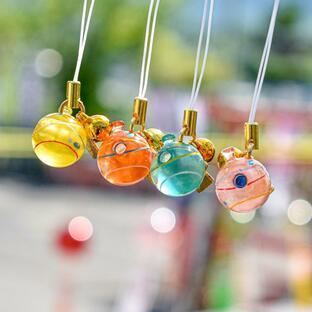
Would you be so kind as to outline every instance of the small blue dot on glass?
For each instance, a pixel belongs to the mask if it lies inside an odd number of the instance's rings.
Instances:
[[[241,174],[237,174],[234,178],[233,182],[236,187],[239,188],[244,188],[247,184],[247,177],[245,175]]]
[[[73,144],[76,149],[79,149],[80,148],[80,144],[78,142],[74,142],[74,144]]]

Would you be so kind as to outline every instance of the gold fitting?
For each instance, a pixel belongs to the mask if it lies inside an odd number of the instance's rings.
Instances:
[[[163,145],[162,139],[164,135],[162,131],[158,129],[152,128],[149,129],[141,131],[144,137],[147,141],[150,146],[156,151],[160,150]]]
[[[206,189],[211,185],[214,181],[213,177],[207,172],[205,172],[204,178],[201,184],[197,190],[195,190],[199,193],[203,192]]]
[[[68,106],[71,108],[75,109],[79,109],[81,105],[80,100],[81,90],[81,86],[80,82],[68,81],[67,83],[66,98],[67,96]]]
[[[90,117],[84,112],[80,111],[76,116],[76,119],[82,123],[83,124],[87,123]]]
[[[194,140],[196,137],[197,117],[197,110],[185,109],[184,112],[183,123],[183,127],[185,130],[183,134],[185,136],[191,136]]]
[[[148,104],[148,100],[144,98],[141,98],[137,97],[134,99],[133,114],[133,119],[132,121],[134,125],[140,125],[144,130],[146,120],[146,116]]]
[[[257,150],[259,149],[259,124],[255,122],[253,123],[246,122],[244,127],[245,137],[245,149],[248,150],[250,149],[250,146],[252,146],[252,149]]]
[[[223,149],[218,156],[217,161],[218,167],[220,168],[224,167],[227,163],[237,158],[240,158],[247,154],[238,149],[234,147],[229,147],[224,149]]]

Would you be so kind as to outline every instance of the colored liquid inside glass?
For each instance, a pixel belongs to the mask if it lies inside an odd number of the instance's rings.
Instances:
[[[32,136],[32,144],[35,153],[40,160],[48,166],[60,168],[70,166],[80,159],[84,152],[86,144],[86,134],[82,125],[72,116],[68,114],[53,113],[44,117],[39,121],[34,130]]]
[[[144,138],[135,133],[130,133],[121,129],[114,132],[105,140],[100,149],[98,155],[98,160],[97,160],[99,169],[103,177],[109,182],[115,185],[124,186],[135,184],[143,180],[148,175],[153,157],[153,154],[148,144]]]
[[[159,191],[169,196],[178,197],[187,195],[197,190],[202,183],[205,173],[205,163],[200,153],[196,148],[189,144],[176,142],[174,136],[167,135],[164,139],[164,146],[159,152],[157,157],[153,161],[151,169],[151,177],[153,182]]]
[[[268,172],[262,164],[256,160],[244,158],[234,158],[223,166],[219,172],[216,179],[216,192],[220,203],[229,209],[238,212],[246,212],[254,210],[261,207],[267,200],[272,190],[272,186]]]

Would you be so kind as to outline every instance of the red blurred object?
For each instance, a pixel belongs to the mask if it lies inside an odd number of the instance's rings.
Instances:
[[[57,238],[57,247],[63,252],[67,254],[77,254],[82,252],[86,249],[87,245],[87,241],[79,241],[74,239],[69,233],[67,229],[60,232]]]

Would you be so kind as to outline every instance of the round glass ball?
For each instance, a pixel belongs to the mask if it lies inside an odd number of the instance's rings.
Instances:
[[[201,184],[204,178],[206,165],[203,158],[197,149],[192,145],[181,142],[177,142],[174,135],[170,134],[163,137],[164,145],[160,150],[157,156],[154,160],[151,167],[151,179],[159,191],[168,196],[178,197],[187,195],[197,190]]]
[[[132,133],[123,130],[123,126],[114,130],[111,134],[102,144],[99,150],[97,159],[98,167],[103,177],[109,182],[115,185],[122,186],[133,185],[143,180],[148,175],[153,157],[153,152],[145,139],[137,133]]]
[[[267,200],[272,191],[272,184],[268,173],[264,166],[258,160],[242,157],[234,158],[227,162],[220,170],[216,178],[216,194],[221,204],[225,207],[236,212],[248,212],[261,207]]]
[[[79,160],[83,154],[85,149],[87,140],[85,131],[82,125],[71,115],[64,113],[53,113],[55,114],[50,114],[44,117],[39,121],[34,130],[32,136],[32,146],[37,157],[44,163],[49,166],[59,168],[70,166]]]

